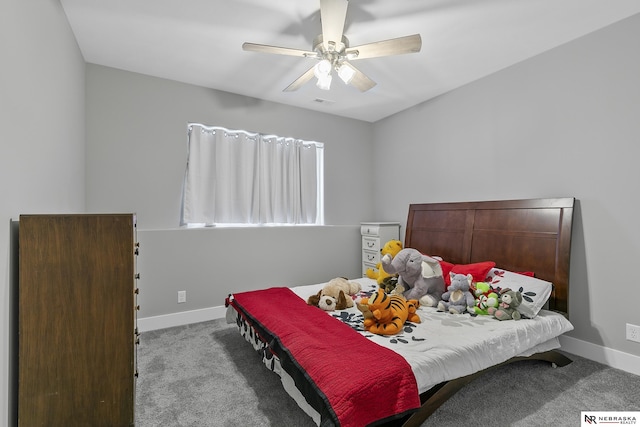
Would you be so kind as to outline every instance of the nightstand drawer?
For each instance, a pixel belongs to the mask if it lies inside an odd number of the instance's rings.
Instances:
[[[375,265],[380,262],[380,252],[374,252],[363,250],[362,255],[362,259],[363,263],[367,263]]]
[[[371,264],[366,262],[363,262],[362,265],[362,276],[365,277],[367,269],[372,269],[376,274],[378,273],[378,269],[377,269],[375,264]]]
[[[380,238],[376,237],[363,237],[362,240],[362,249],[368,251],[379,252],[381,248]]]
[[[380,225],[372,224],[362,224],[361,227],[361,233],[363,236],[366,235],[378,236],[379,234],[380,229]]]

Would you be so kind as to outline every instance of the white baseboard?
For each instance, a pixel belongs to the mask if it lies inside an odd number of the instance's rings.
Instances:
[[[640,356],[634,355],[591,343],[567,336],[560,336],[561,350],[604,364],[613,368],[619,369],[636,375],[640,375]]]
[[[218,306],[202,309],[168,314],[137,319],[138,331],[142,332],[179,326],[206,321],[224,318],[226,313],[226,308],[223,306]]]

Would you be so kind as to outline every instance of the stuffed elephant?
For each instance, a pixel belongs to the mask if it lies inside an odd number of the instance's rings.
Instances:
[[[394,274],[398,274],[398,286],[405,290],[402,295],[408,300],[413,299],[419,300],[421,305],[435,307],[441,299],[441,295],[445,290],[445,283],[443,277],[441,268],[438,260],[424,255],[415,249],[411,248],[406,248],[399,251],[392,259],[390,255],[385,255],[381,260],[382,266],[387,273]]]
[[[450,272],[451,283],[447,289],[447,291],[442,294],[441,299],[437,306],[438,310],[452,313],[453,314],[461,314],[468,311],[473,312],[474,303],[475,299],[471,293],[470,288],[473,278],[471,274],[458,274]]]

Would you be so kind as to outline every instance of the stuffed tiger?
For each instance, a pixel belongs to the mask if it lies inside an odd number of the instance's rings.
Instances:
[[[364,314],[364,330],[381,335],[393,335],[402,331],[404,324],[407,320],[416,323],[420,323],[420,319],[416,311],[419,306],[418,300],[406,300],[402,295],[390,295],[385,293],[382,289],[378,289],[371,297],[361,300],[358,306]]]

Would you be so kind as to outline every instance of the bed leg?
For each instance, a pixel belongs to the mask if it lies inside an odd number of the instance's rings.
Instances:
[[[553,368],[562,367],[572,363],[571,359],[556,351],[549,351],[547,352],[539,353],[532,356],[528,359],[540,360],[549,362]]]

